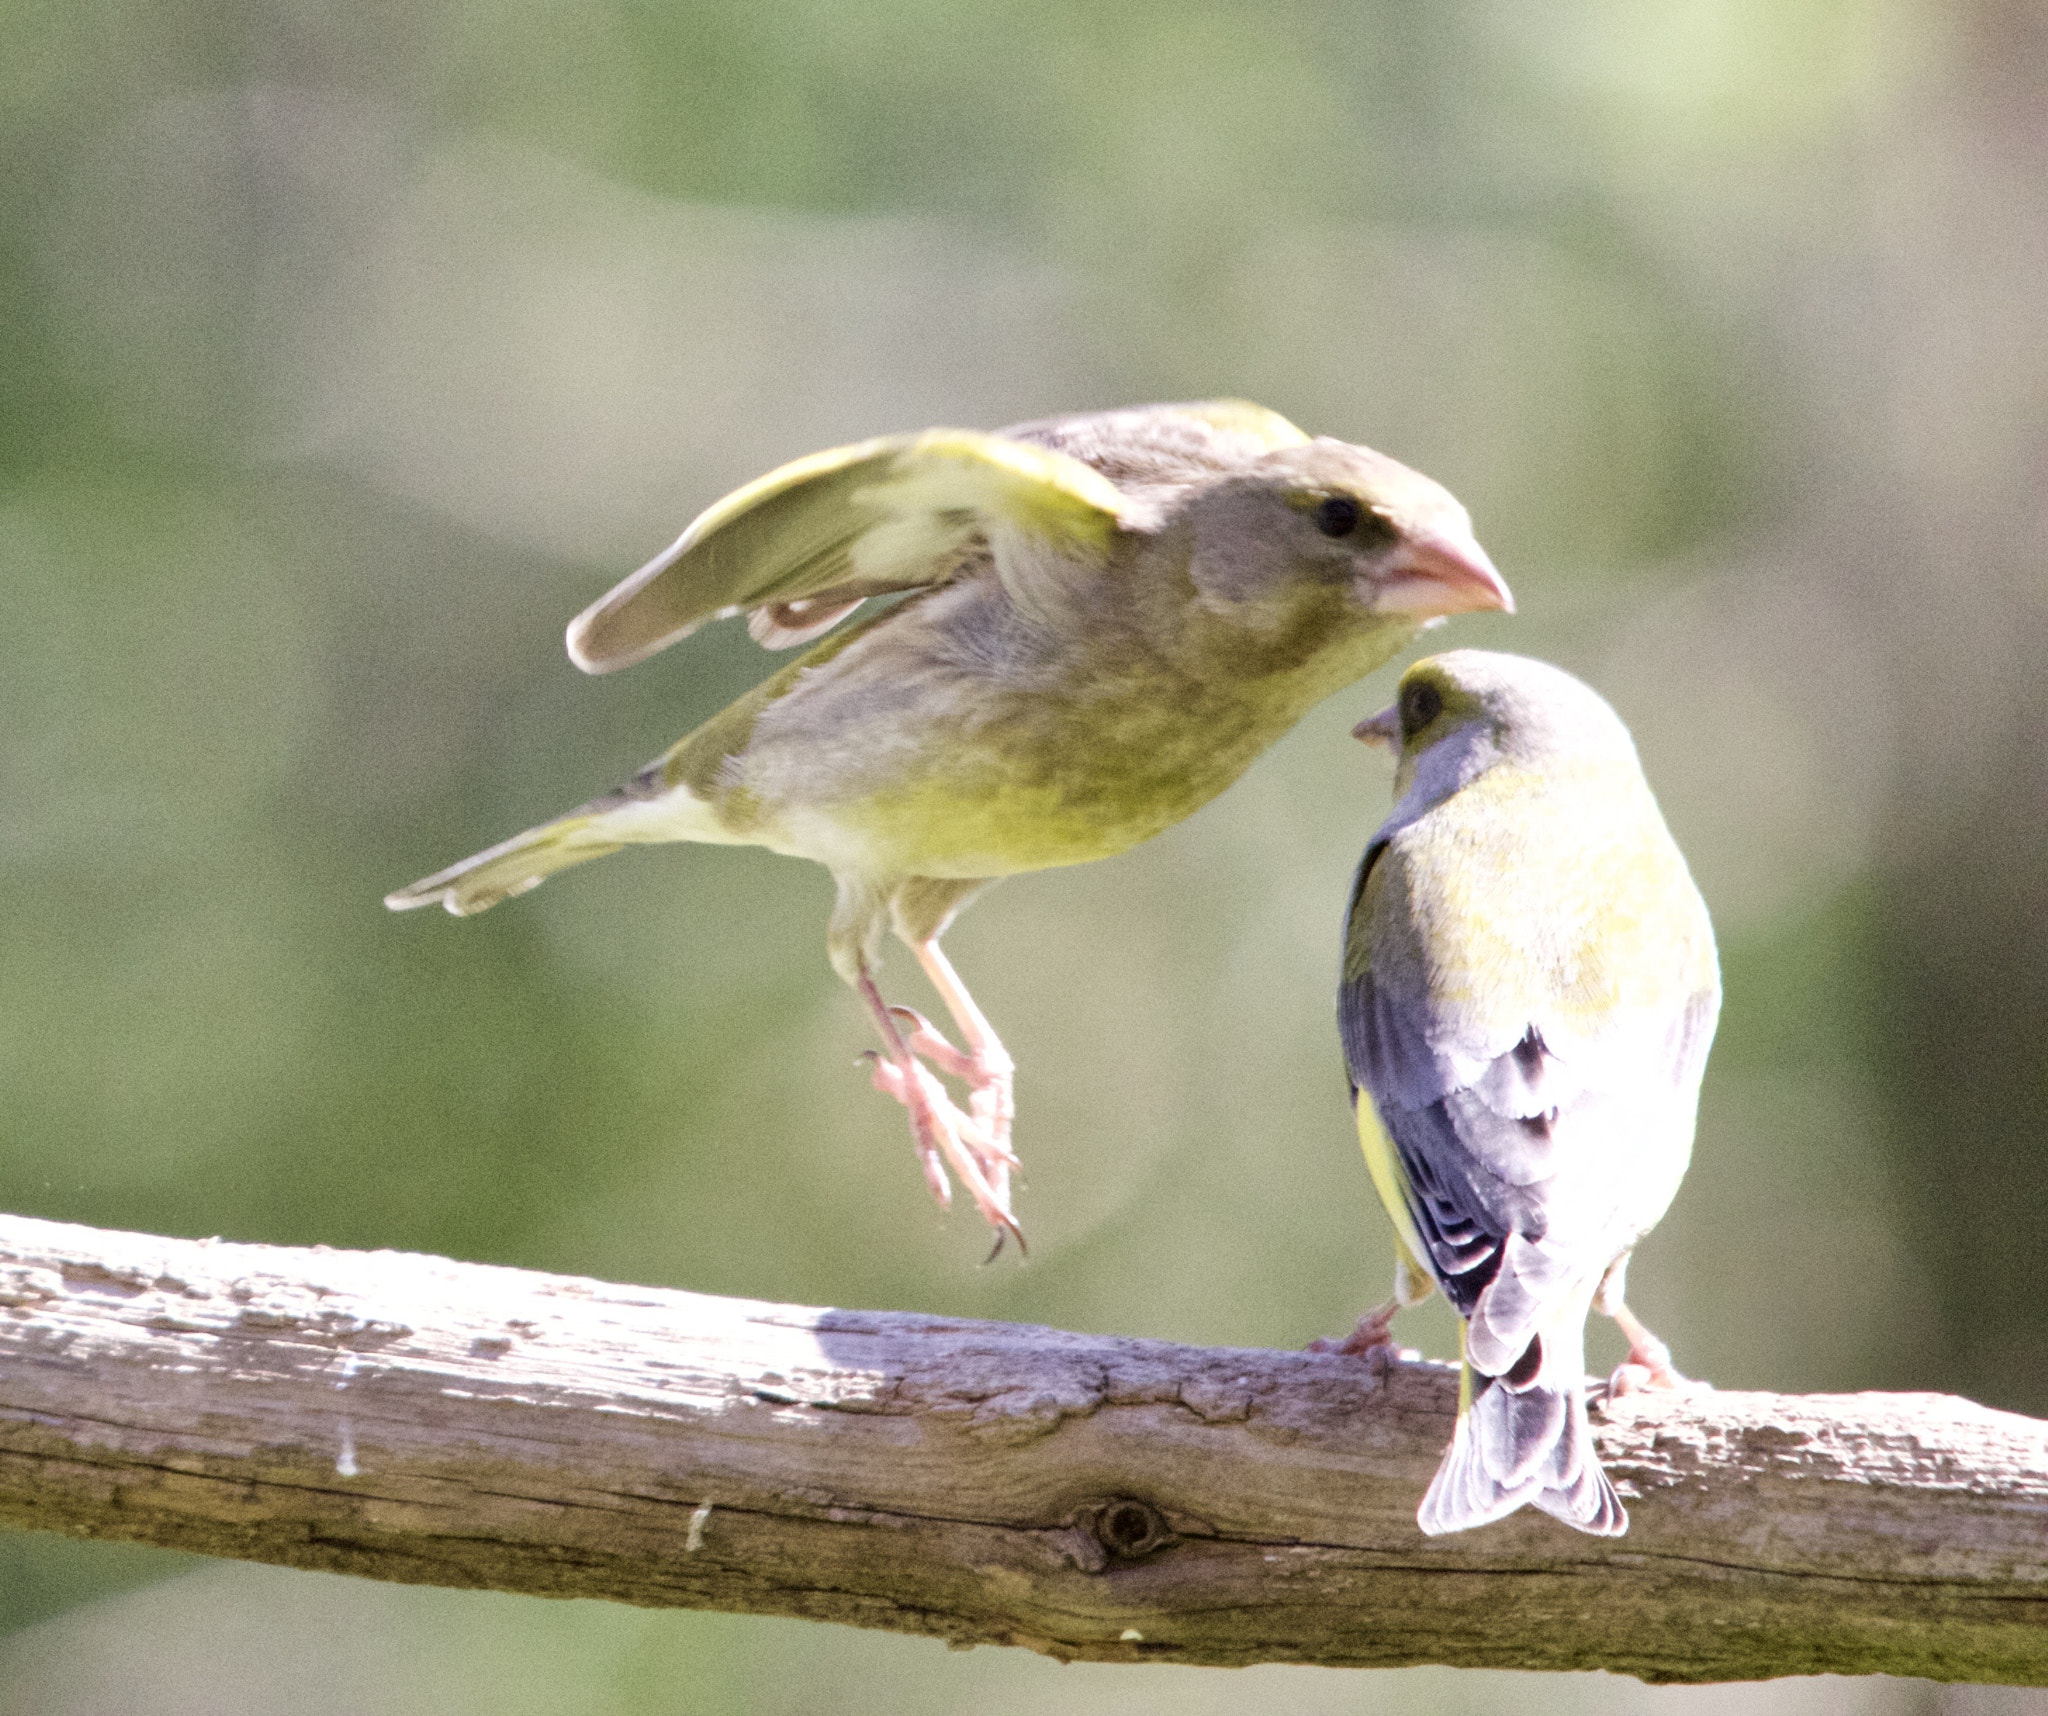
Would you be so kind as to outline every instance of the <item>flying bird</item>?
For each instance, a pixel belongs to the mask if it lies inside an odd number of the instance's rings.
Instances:
[[[1396,703],[1355,730],[1398,753],[1394,810],[1368,844],[1353,887],[1345,934],[1338,1016],[1368,1168],[1397,1234],[1395,1294],[1344,1345],[1354,1351],[1384,1341],[1394,1311],[1440,1287],[1461,1318],[1461,1399],[1454,1438],[1418,1510],[1428,1534],[1467,1530],[1531,1504],[1590,1534],[1620,1535],[1628,1515],[1594,1452],[1584,1395],[1584,1326],[1590,1307],[1610,1314],[1630,1341],[1630,1361],[1650,1383],[1683,1387],[1668,1350],[1625,1305],[1625,1270],[1632,1248],[1666,1211],[1690,1159],[1698,1095],[1721,1000],[1715,945],[1707,910],[1650,792],[1627,730],[1604,699],[1562,670],[1527,658],[1463,649],[1416,662],[1401,679]]]
[[[811,647],[610,793],[387,896],[387,906],[478,913],[571,865],[637,844],[674,841],[754,844],[824,863],[838,887],[826,941],[832,965],[863,1001],[881,1041],[872,1081],[907,1109],[916,1149],[935,1197],[950,1201],[949,1165],[998,1236],[1021,1234],[1010,1206],[1014,1063],[939,945],[956,912],[996,878],[1110,856],[1163,831],[1224,789],[1314,704],[1383,663],[1431,621],[1460,611],[1513,608],[1508,589],[1474,538],[1467,513],[1441,486],[1375,451],[1304,433],[1275,413],[1242,401],[1142,406],[1040,420],[992,434],[951,428],[889,436],[797,459],[714,503],[667,549],[581,613],[568,627],[569,654],[586,672],[604,673],[638,662],[712,620],[740,615],[768,649]],[[957,1046],[914,1010],[885,1003],[873,975],[887,929],[910,947],[958,1029]],[[963,1109],[941,1075],[966,1087]]]

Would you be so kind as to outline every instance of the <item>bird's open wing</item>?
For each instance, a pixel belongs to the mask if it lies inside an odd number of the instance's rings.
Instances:
[[[1404,956],[1400,903],[1382,899],[1389,885],[1385,842],[1375,842],[1362,865],[1347,926],[1346,970],[1339,997],[1340,1026],[1352,1083],[1370,1098],[1394,1153],[1390,1167],[1405,1208],[1395,1221],[1422,1243],[1421,1259],[1470,1326],[1469,1349],[1476,1368],[1495,1375],[1514,1363],[1563,1297],[1579,1290],[1660,1213],[1690,1149],[1692,1107],[1718,1007],[1718,985],[1688,979],[1689,959],[1671,959],[1675,982],[1653,1003],[1618,1009],[1595,1032],[1568,1017],[1564,996],[1547,995],[1539,983],[1503,985],[1521,991],[1522,1012],[1483,1021],[1431,986]]]
[[[869,596],[940,583],[952,575],[964,547],[998,523],[1034,535],[1077,557],[1105,552],[1123,520],[1123,499],[1114,483],[1090,465],[1057,450],[980,432],[940,429],[872,440],[795,460],[728,495],[699,516],[675,543],[578,616],[567,630],[570,655],[587,672],[606,672],[639,661],[712,619],[754,611],[756,637],[777,648],[812,638]]]

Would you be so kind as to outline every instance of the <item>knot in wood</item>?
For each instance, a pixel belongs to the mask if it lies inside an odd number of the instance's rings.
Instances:
[[[1132,1497],[1117,1497],[1102,1503],[1095,1509],[1090,1526],[1093,1535],[1112,1561],[1130,1562],[1142,1559],[1167,1545],[1172,1535],[1164,1517],[1148,1503]]]

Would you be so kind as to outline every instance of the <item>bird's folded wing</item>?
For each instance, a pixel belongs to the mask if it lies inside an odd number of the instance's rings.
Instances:
[[[1362,865],[1349,922],[1338,1018],[1351,1078],[1371,1096],[1399,1172],[1408,1218],[1446,1295],[1473,1322],[1473,1362],[1491,1374],[1511,1363],[1561,1299],[1582,1288],[1586,1271],[1602,1268],[1662,1210],[1636,1207],[1668,1195],[1690,1140],[1690,1115],[1718,1000],[1718,989],[1677,983],[1658,1004],[1617,1009],[1595,1030],[1566,1021],[1561,1004],[1535,983],[1504,985],[1521,993],[1522,1011],[1488,1018],[1406,959],[1398,909],[1380,912],[1384,845],[1376,843]]]
[[[1345,983],[1339,1008],[1352,1076],[1372,1100],[1392,1158],[1374,1176],[1397,1180],[1407,1219],[1396,1222],[1459,1312],[1471,1319],[1470,1350],[1476,1368],[1493,1375],[1510,1366],[1552,1314],[1660,1214],[1689,1147],[1692,1100],[1712,1019],[1712,996],[1702,993],[1671,1012],[1619,1021],[1608,1041],[1573,1046],[1593,1056],[1593,1068],[1558,1058],[1543,1043],[1541,1021],[1468,1083],[1454,1069],[1458,1059],[1427,1040],[1427,1012],[1378,985],[1369,972]],[[1558,1104],[1540,1108],[1530,1099],[1547,1088]]]
[[[963,548],[997,524],[1043,539],[1062,553],[1083,556],[1105,553],[1123,521],[1123,500],[1115,484],[1085,462],[1048,448],[972,431],[941,429],[877,439],[812,455],[781,467],[723,498],[696,519],[676,542],[577,617],[567,630],[570,655],[585,671],[604,672],[639,661],[710,620],[763,609],[773,617],[755,633],[771,645],[797,642],[814,635],[867,597],[942,582],[952,576]]]

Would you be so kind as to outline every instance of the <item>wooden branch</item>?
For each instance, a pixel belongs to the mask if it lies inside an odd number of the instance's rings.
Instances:
[[[1628,1397],[1606,1411],[1600,1445],[1635,1518],[1625,1539],[1591,1540],[1532,1513],[1452,1539],[1423,1539],[1413,1513],[1450,1429],[1456,1381],[1447,1366],[1089,1337],[1038,1328],[722,1299],[417,1257],[182,1241],[0,1217],[0,1523],[397,1580],[815,1618],[1098,1660],[1607,1668],[1653,1680],[1722,1680],[1829,1671],[2048,1684],[2048,1425],[1937,1395]]]

